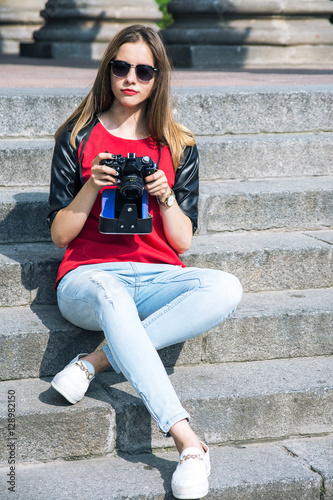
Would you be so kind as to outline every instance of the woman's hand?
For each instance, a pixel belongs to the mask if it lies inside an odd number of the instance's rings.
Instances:
[[[99,165],[103,159],[111,159],[113,154],[107,153],[99,153],[92,162],[91,176],[78,193],[69,205],[58,212],[51,226],[51,236],[54,243],[60,248],[62,248],[69,244],[81,231],[85,223],[96,200],[98,194],[102,187],[116,185],[118,182],[118,176],[116,170],[105,165]]]
[[[99,153],[95,158],[92,163],[91,176],[88,181],[91,185],[95,187],[98,192],[99,192],[101,188],[108,186],[117,185],[119,180],[118,173],[115,169],[106,165],[101,164],[101,160],[111,159],[113,154],[107,153]]]
[[[145,188],[149,194],[157,197],[159,201],[164,202],[167,197],[170,193],[171,190],[169,186],[167,178],[163,170],[157,170],[155,173],[145,178],[145,183],[146,181]]]

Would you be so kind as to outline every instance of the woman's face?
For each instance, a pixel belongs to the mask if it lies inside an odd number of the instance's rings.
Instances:
[[[114,76],[111,68],[111,88],[116,100],[122,105],[126,107],[142,107],[151,94],[155,80],[155,75],[149,82],[144,82],[138,79],[136,73],[136,68],[131,67],[129,72],[126,76],[122,78]],[[143,42],[138,42],[136,43],[127,43],[122,45],[119,49],[114,60],[118,60],[126,62],[132,65],[144,64],[145,65],[154,66],[154,61],[152,53],[149,47]]]

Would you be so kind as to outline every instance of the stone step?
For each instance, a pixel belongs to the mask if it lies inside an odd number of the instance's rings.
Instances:
[[[0,186],[48,186],[50,181],[50,170],[52,155],[54,144],[54,140],[49,138],[41,139],[29,139],[16,138],[12,139],[0,139],[0,163],[1,167],[0,176]]]
[[[333,231],[314,231],[310,232],[261,232],[233,234],[229,233],[223,234],[198,236],[194,238],[191,249],[182,256],[185,265],[221,269],[236,275],[240,280],[245,292],[323,288],[332,286],[332,273]],[[0,245],[0,306],[11,307],[32,304],[54,304],[56,300],[54,286],[57,270],[64,251],[57,249],[53,243],[25,243],[27,244]]]
[[[332,174],[333,150],[333,133],[303,133],[295,134],[269,134],[210,136],[198,136],[197,141],[200,157],[200,176],[202,180],[255,179],[289,177],[309,175],[328,175]]]
[[[0,188],[0,243],[13,243],[47,241],[51,241],[50,232],[46,219],[48,211],[48,198],[49,188],[43,187],[32,187],[28,188]]]
[[[199,234],[221,232],[226,231],[284,229],[291,230],[328,228],[332,225],[333,215],[333,177],[311,177],[250,181],[243,182],[237,181],[222,182],[218,181],[202,182],[200,190],[200,198],[199,209],[200,217]],[[0,243],[18,242],[50,241],[50,233],[46,221],[48,209],[47,203],[49,192],[49,188],[36,187],[32,188],[0,188]]]
[[[333,438],[328,436],[321,438],[292,439],[278,442],[240,446],[211,447],[210,452],[212,471],[209,481],[210,487],[209,499],[240,500],[258,500],[262,498],[276,500],[312,500],[333,498]],[[36,498],[36,492],[42,491],[45,499],[52,500],[64,499],[79,500],[86,498],[93,500],[105,500],[173,498],[171,492],[171,478],[179,457],[175,451],[140,455],[109,456],[77,461],[57,461],[46,464],[15,464],[15,500],[28,500]],[[4,484],[10,471],[9,466],[0,468],[0,475]],[[3,488],[4,500],[11,499],[14,494],[6,489],[12,485],[8,484]]]
[[[318,436],[332,432],[333,418],[333,357],[324,357],[272,360],[268,361],[176,367],[168,371],[172,383],[183,405],[190,412],[193,430],[208,444],[226,444],[267,440],[276,440],[307,435]],[[20,446],[20,461],[40,461],[97,455],[114,451],[128,453],[137,453],[154,449],[163,449],[170,444],[168,439],[162,436],[143,404],[130,385],[121,375],[110,372],[99,374],[93,382],[85,398],[73,407],[48,385],[51,379],[36,379],[1,382],[1,424],[6,429],[8,416],[7,405],[8,394],[15,394],[17,410],[17,430]],[[1,462],[7,462],[8,450],[4,439],[0,445]]]
[[[285,133],[332,131],[331,123],[333,110],[333,91],[331,86],[318,85],[305,87],[299,86],[274,86],[245,88],[241,87],[237,89],[228,87],[216,89],[209,88],[191,88],[185,93],[183,89],[175,89],[175,107],[177,120],[190,128],[195,135],[207,135]]]
[[[191,367],[176,367],[169,376],[183,405],[190,412],[193,430],[210,444],[257,441],[263,439],[278,439],[291,436],[316,435],[332,432],[333,418],[333,357],[318,357],[254,362],[202,365]],[[126,452],[137,452],[148,447],[154,448],[165,447],[167,443],[152,421],[151,440],[144,436],[151,419],[128,382],[121,382],[116,374],[102,372],[97,380],[107,392],[115,406],[117,422],[117,449]],[[126,409],[122,408],[123,418],[119,413],[119,398],[123,390],[127,390],[130,395],[126,401]],[[131,412],[135,406],[138,412]]]
[[[52,304],[56,303],[56,295],[54,289],[54,285],[58,267],[63,255],[64,251],[59,249],[52,243],[30,243],[13,245],[9,244],[5,245],[0,245],[0,307],[4,306],[6,307],[10,306],[25,305],[32,303],[41,303]]]
[[[116,441],[115,430],[116,422],[115,411],[110,404],[106,394],[94,380],[89,389],[90,394],[74,406],[66,403],[63,397],[50,386],[50,379],[44,380],[37,379],[29,380],[21,380],[13,382],[2,382],[1,393],[1,402],[3,407],[0,419],[1,425],[8,429],[8,417],[7,406],[8,396],[15,394],[15,436],[19,445],[18,462],[52,460],[60,457],[65,458],[86,457],[108,453],[114,450]],[[7,463],[8,443],[3,441],[0,446],[0,463]]]
[[[200,189],[200,224],[199,233],[210,233],[241,230],[250,231],[256,230],[281,229],[295,230],[300,229],[319,229],[332,226],[333,216],[333,177],[307,177],[305,178],[295,178],[264,180],[243,182],[232,181],[226,182],[202,182]]]
[[[254,179],[322,175],[331,175],[331,165],[333,161],[333,133],[301,134],[276,134],[225,136],[198,136],[197,141],[200,157],[200,180]],[[48,186],[50,178],[50,167],[54,143],[53,139],[11,139],[0,139],[0,186]]]
[[[198,236],[194,238],[191,248],[183,257],[184,263],[188,266],[204,267],[221,269],[237,276],[241,281],[244,291],[251,292],[293,289],[323,288],[332,286],[333,280],[332,258],[333,246],[333,231],[293,232],[271,232],[258,232],[234,234],[230,233]]]
[[[333,322],[333,288],[326,289],[280,292],[269,292],[244,294],[241,303],[231,318],[218,327],[190,341],[161,350],[160,355],[166,367],[206,363],[239,362],[294,357],[326,356],[333,352],[333,339],[331,333],[331,326]],[[0,380],[53,376],[63,368],[65,362],[70,361],[80,352],[91,352],[104,344],[104,335],[100,332],[89,332],[74,326],[63,319],[57,306],[36,305],[31,307],[14,307],[0,308],[0,324],[3,325],[0,334],[0,342],[2,349],[0,356],[1,371]]]
[[[192,129],[195,135],[205,135],[285,133],[332,131],[333,105],[333,91],[330,85],[287,86],[277,86],[243,87],[185,88],[173,88],[175,116],[177,120]],[[78,105],[87,93],[81,89],[1,89],[0,104],[0,112],[2,119],[0,126],[0,137],[40,137],[53,136],[55,131]]]

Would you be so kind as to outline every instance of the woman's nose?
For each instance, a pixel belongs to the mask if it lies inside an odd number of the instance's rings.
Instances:
[[[136,73],[136,69],[135,67],[131,67],[129,73],[127,75],[126,80],[130,83],[136,83],[137,79]]]

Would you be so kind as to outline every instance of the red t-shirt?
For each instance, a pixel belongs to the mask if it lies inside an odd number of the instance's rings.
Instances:
[[[83,265],[107,262],[127,262],[164,263],[185,267],[181,261],[177,252],[171,247],[166,238],[163,229],[163,224],[156,196],[149,196],[149,212],[153,217],[153,228],[152,233],[144,235],[137,235],[101,234],[98,229],[101,210],[101,192],[99,194],[83,228],[79,234],[68,246],[58,271],[57,282],[69,271]],[[82,174],[85,183],[91,175],[92,160],[100,153],[106,151],[113,154],[120,154],[126,157],[128,153],[135,153],[137,157],[150,156],[154,162],[158,164],[160,148],[158,143],[151,138],[140,140],[129,140],[116,137],[109,133],[100,122],[93,129],[84,147],[82,163]],[[163,145],[158,169],[165,171],[170,187],[174,184],[175,174],[169,149]],[[78,152],[80,157],[82,143]]]

